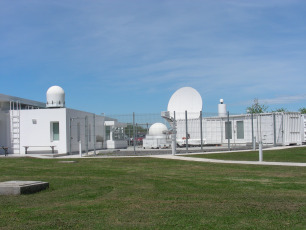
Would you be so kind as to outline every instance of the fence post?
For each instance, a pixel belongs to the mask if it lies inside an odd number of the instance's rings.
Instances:
[[[174,119],[172,125],[172,132],[173,132],[171,136],[172,136],[172,155],[176,155],[176,132],[177,134],[176,127],[176,115],[174,110]]]
[[[259,114],[259,116],[260,122],[259,120],[260,124],[260,132],[259,141],[260,139],[259,144],[259,161],[261,162],[263,159],[263,150],[262,141],[262,137],[261,122],[261,114]]]
[[[276,117],[274,112],[273,115],[273,125],[274,139],[274,147],[276,147]]]
[[[72,137],[72,133],[71,135],[72,131],[72,120],[73,120],[70,116],[69,123],[69,154],[72,154],[72,143],[71,145]]]
[[[133,111],[133,140],[134,154],[136,154],[136,141],[135,138],[136,140],[135,135],[135,114]]]
[[[187,110],[185,110],[185,114],[186,128],[186,140],[185,138],[186,142],[186,151],[188,154],[188,123]]]
[[[88,118],[86,114],[85,119],[85,141],[86,153],[88,156]]]
[[[251,113],[251,120],[252,134],[252,145],[254,152],[256,149],[256,145],[254,135],[254,125],[253,121],[254,117],[253,114],[253,110]]]
[[[203,140],[202,125],[202,111],[200,111],[200,131],[201,145],[201,151],[203,151]]]
[[[227,113],[227,122],[228,126],[227,130],[228,134],[228,151],[230,151],[231,150],[230,145],[230,137],[229,132],[233,130],[229,129],[232,127],[230,127],[229,118],[229,110]]]
[[[94,128],[93,126],[94,131],[93,129],[94,134],[94,138],[93,136],[94,140],[94,153],[96,156],[96,116],[97,115],[93,114],[93,124]]]
[[[81,140],[79,140],[79,156],[82,157],[82,147]]]

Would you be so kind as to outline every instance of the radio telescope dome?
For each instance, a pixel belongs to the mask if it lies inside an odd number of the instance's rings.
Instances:
[[[149,135],[152,136],[161,136],[165,134],[162,132],[167,131],[168,131],[168,129],[166,125],[161,123],[154,123],[149,129]]]
[[[171,97],[169,101],[167,110],[170,111],[171,116],[173,117],[175,111],[176,119],[179,120],[185,119],[185,111],[187,111],[188,112],[187,117],[189,119],[194,119],[199,118],[200,114],[200,111],[202,111],[202,98],[198,91],[191,87],[185,87],[178,89]]]
[[[65,93],[63,89],[59,86],[53,86],[48,89],[46,94],[47,102],[46,107],[49,108],[58,108],[65,107]]]

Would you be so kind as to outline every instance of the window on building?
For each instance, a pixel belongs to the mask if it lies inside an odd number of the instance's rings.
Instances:
[[[59,122],[51,122],[51,141],[58,141],[59,139]]]
[[[110,140],[110,126],[106,126],[105,129],[106,136],[106,140]]]
[[[237,121],[237,139],[244,139],[244,125],[243,121]]]
[[[230,120],[229,122],[225,122],[225,139],[232,139],[232,123]]]

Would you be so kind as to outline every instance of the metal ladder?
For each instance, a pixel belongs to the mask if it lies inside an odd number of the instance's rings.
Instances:
[[[20,154],[20,112],[21,106],[19,101],[10,101],[10,119],[11,143],[11,148],[13,153]]]

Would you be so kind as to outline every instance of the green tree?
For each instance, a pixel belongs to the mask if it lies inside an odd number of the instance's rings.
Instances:
[[[247,113],[263,113],[267,112],[268,108],[268,106],[259,103],[257,98],[255,98],[253,103],[252,106],[246,108]]]
[[[287,112],[289,111],[285,108],[282,107],[271,111],[272,112]]]
[[[299,112],[303,114],[306,114],[306,108],[304,107],[303,107],[299,109]]]

